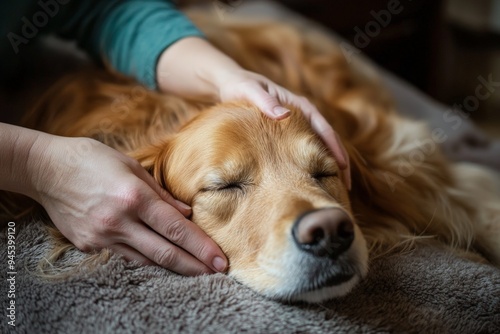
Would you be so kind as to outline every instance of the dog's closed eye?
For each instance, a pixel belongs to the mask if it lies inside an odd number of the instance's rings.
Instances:
[[[319,181],[323,180],[324,179],[336,177],[338,176],[338,174],[337,172],[321,171],[320,172],[316,172],[311,174],[311,177]]]
[[[228,182],[219,182],[208,185],[210,186],[205,187],[200,190],[202,192],[222,192],[239,191],[243,191],[247,183],[242,181],[232,181]]]
[[[320,155],[312,154],[309,158],[309,162],[305,169],[309,172],[310,177],[320,182],[329,179],[335,178],[339,176],[338,168],[336,162],[332,157],[325,153],[318,154]]]
[[[244,184],[245,183],[239,182],[230,182],[226,184],[219,186],[214,190],[221,191],[230,191],[243,190]]]

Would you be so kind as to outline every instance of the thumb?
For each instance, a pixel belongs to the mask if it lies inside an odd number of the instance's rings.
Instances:
[[[167,190],[163,189],[149,173],[141,166],[137,163],[132,165],[131,167],[135,176],[136,176],[147,184],[163,201],[168,203],[176,209],[182,214],[186,217],[190,216],[192,212],[190,206],[182,202],[175,199]]]

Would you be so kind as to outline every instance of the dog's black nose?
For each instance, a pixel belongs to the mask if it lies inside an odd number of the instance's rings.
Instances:
[[[344,210],[337,208],[330,208],[311,211],[304,214],[295,221],[293,228],[293,236],[295,241],[299,248],[316,256],[336,258],[349,248],[354,238],[354,228],[353,223],[350,218]]]

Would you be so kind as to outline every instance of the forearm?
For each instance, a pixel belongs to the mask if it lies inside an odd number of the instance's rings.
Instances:
[[[160,57],[157,66],[156,72],[159,89],[164,92],[168,92],[182,96],[213,101],[217,101],[221,98],[219,90],[223,83],[233,76],[239,75],[243,70],[236,62],[221,52],[204,39],[196,37],[188,37],[177,42],[165,50]]]
[[[61,35],[78,41],[79,45],[93,57],[121,73],[135,78],[139,81],[152,89],[157,89],[157,80],[155,72],[159,57],[163,51],[181,39],[191,36],[202,36],[202,34],[184,14],[176,9],[172,1],[162,0],[112,0],[108,1],[96,0],[70,2],[67,6],[71,6],[67,20],[57,30]]]

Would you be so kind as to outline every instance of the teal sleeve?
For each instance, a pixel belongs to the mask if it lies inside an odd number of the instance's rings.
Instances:
[[[89,52],[91,56],[99,59],[121,73],[137,78],[141,82],[151,88],[157,88],[156,67],[161,52],[180,39],[190,36],[204,36],[182,13],[177,10],[171,1],[153,0],[139,0],[89,1],[78,1],[71,11],[74,14],[59,31],[67,37],[74,38],[78,40],[80,46]]]

